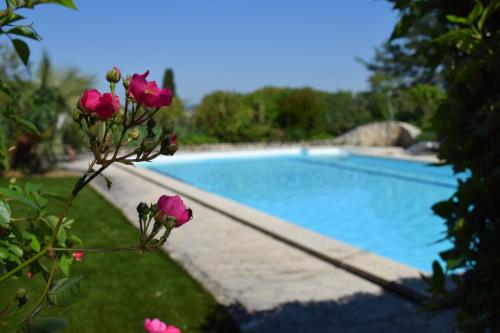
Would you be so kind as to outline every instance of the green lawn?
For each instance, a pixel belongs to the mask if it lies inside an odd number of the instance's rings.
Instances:
[[[83,262],[74,262],[71,268],[72,274],[84,274],[85,278],[82,283],[82,295],[75,303],[65,308],[55,308],[44,311],[43,315],[65,317],[70,323],[66,332],[78,333],[103,332],[143,332],[143,319],[157,317],[182,329],[183,333],[190,332],[238,332],[225,311],[204,288],[166,255],[162,252],[151,253],[86,253]],[[80,193],[68,216],[76,220],[73,229],[76,235],[83,239],[86,247],[114,247],[135,245],[137,241],[137,232],[121,213],[90,188],[86,189]],[[35,300],[42,285],[42,281],[38,275],[30,280],[25,277],[0,284],[0,306],[10,303],[17,287],[26,287],[32,299],[21,313],[0,320],[0,332],[14,332],[26,311]],[[68,194],[76,179],[72,178],[35,178],[28,181],[43,183],[45,189],[64,194]],[[61,210],[63,203],[53,200],[49,205],[49,211],[55,213]],[[184,232],[181,227],[173,232]],[[3,185],[6,180],[0,180]]]

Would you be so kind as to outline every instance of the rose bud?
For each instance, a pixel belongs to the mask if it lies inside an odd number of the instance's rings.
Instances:
[[[138,128],[133,128],[129,130],[128,135],[131,140],[137,140],[139,138],[140,134],[140,132]]]
[[[28,301],[27,292],[25,288],[20,288],[16,290],[15,300],[19,301],[18,302],[18,306],[21,307],[27,303]]]
[[[137,211],[140,215],[144,215],[149,213],[149,207],[145,202],[141,202],[137,207]]]
[[[111,83],[115,83],[119,82],[121,78],[121,74],[120,70],[117,67],[113,67],[113,69],[109,70],[106,75],[106,77],[107,81]]]
[[[127,75],[123,80],[123,85],[126,91],[128,91],[128,90],[132,77],[131,75]]]
[[[172,196],[162,195],[159,199],[157,203],[159,209],[164,216],[170,216],[175,218],[175,227],[179,227],[189,221],[192,217],[192,213],[191,209],[187,208],[182,200],[179,195]]]
[[[83,260],[84,252],[80,251],[72,253],[72,256],[74,260],[79,262]]]
[[[142,141],[141,146],[142,151],[148,153],[150,152],[156,147],[157,143],[156,139],[154,137],[152,138],[147,138]]]

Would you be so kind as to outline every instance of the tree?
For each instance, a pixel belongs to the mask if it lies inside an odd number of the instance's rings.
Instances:
[[[163,88],[168,88],[172,93],[175,98],[176,95],[176,87],[174,79],[174,74],[173,69],[169,68],[165,70],[163,80]]]
[[[280,128],[284,129],[287,137],[294,140],[308,138],[306,137],[314,134],[324,132],[322,117],[323,117],[323,110],[319,96],[319,95],[309,88],[305,88],[303,89],[295,90],[279,101],[279,112],[276,121]]]
[[[459,309],[457,317],[461,330],[467,332],[499,332],[500,328],[500,212],[498,206],[500,195],[500,105],[500,69],[498,65],[500,57],[500,0],[467,1],[463,0],[391,0],[395,9],[400,12],[400,19],[393,33],[392,42],[406,46],[408,59],[416,59],[415,64],[424,72],[433,73],[441,78],[446,91],[446,98],[439,106],[433,119],[433,125],[441,141],[439,156],[446,164],[452,165],[455,172],[466,172],[463,180],[459,181],[457,190],[450,199],[436,204],[433,208],[436,214],[444,218],[447,228],[447,237],[452,243],[452,248],[439,254],[446,262],[446,272],[452,273],[458,270],[464,272],[460,276],[452,275],[457,290],[450,295],[444,288],[444,273],[440,263],[434,262],[431,284],[435,297],[442,295],[457,302]],[[414,79],[418,80],[419,76],[415,74]]]

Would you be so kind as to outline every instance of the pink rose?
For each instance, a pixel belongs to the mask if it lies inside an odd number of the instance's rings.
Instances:
[[[101,94],[98,90],[94,89],[89,89],[91,90],[85,90],[80,100],[80,104],[84,111],[89,113],[94,112],[101,96]]]
[[[175,227],[179,227],[190,220],[192,217],[192,213],[191,209],[187,208],[182,200],[178,195],[172,196],[162,195],[159,199],[157,203],[158,207],[164,216],[171,216],[175,218],[176,222]]]
[[[74,260],[79,262],[83,260],[84,252],[80,251],[72,253],[72,258],[73,256]]]
[[[90,113],[96,113],[100,119],[106,119],[112,117],[120,108],[120,102],[118,96],[114,95],[114,104],[113,101],[113,95],[110,93],[105,93],[101,95],[99,91],[95,89],[85,90],[81,99],[80,104],[84,111]]]
[[[181,330],[174,326],[170,325],[168,325],[157,319],[150,320],[149,318],[145,319],[144,326],[145,330],[149,333],[181,333]]]
[[[169,89],[160,89],[157,85],[155,81],[146,81],[146,78],[149,74],[149,70],[142,75],[138,74],[133,75],[129,85],[128,91],[131,96],[139,103],[143,105],[147,108],[158,108],[164,106],[170,106],[172,102],[172,94]]]

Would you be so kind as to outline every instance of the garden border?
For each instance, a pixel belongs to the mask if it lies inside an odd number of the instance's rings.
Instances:
[[[424,273],[419,270],[331,238],[319,234],[278,218],[212,193],[205,191],[179,180],[142,167],[133,169],[117,165],[121,169],[145,180],[184,196],[256,230],[318,258],[395,292],[416,303],[421,303],[429,296],[426,283],[420,278]]]

